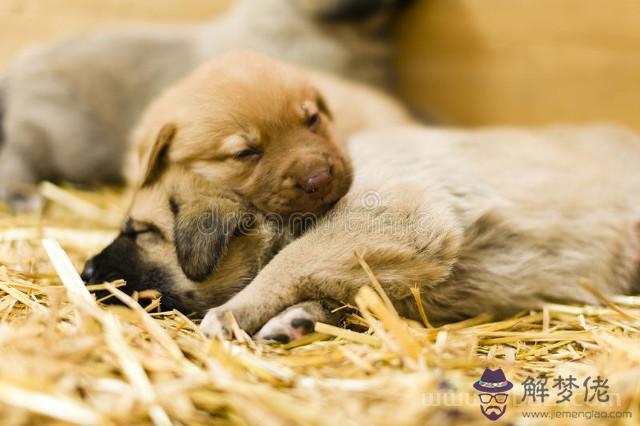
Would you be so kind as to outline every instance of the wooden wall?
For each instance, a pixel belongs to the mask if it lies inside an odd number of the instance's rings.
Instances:
[[[640,0],[426,0],[417,2],[406,14],[398,27],[397,35],[400,43],[398,70],[402,92],[413,106],[419,110],[452,123],[468,125],[503,124],[536,124],[565,121],[617,121],[640,129]]]
[[[416,0],[400,20],[397,30],[400,54],[397,66],[401,91],[414,108],[452,124],[471,125],[502,124],[537,124],[565,121],[617,121],[640,129],[640,0]],[[163,22],[199,20],[221,12],[232,0],[0,0],[0,66],[8,62],[25,45],[83,31],[141,21]]]

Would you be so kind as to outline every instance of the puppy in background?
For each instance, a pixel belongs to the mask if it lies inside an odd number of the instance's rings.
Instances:
[[[332,0],[324,3],[305,0],[238,0],[226,15],[203,25],[167,27],[145,27],[95,33],[29,49],[0,76],[0,200],[8,201],[16,210],[31,210],[38,207],[39,199],[32,193],[34,184],[42,180],[65,181],[87,184],[122,183],[122,167],[127,149],[128,134],[147,104],[167,86],[216,54],[240,48],[251,48],[285,60],[307,65],[380,86],[387,84],[389,40],[382,35],[396,14],[400,0]]]
[[[224,312],[232,312],[241,328],[261,338],[294,339],[306,331],[312,321],[332,321],[330,300],[353,304],[358,290],[369,282],[353,253],[361,252],[401,315],[418,320],[420,315],[410,289],[417,285],[430,322],[441,324],[487,313],[499,318],[549,303],[598,303],[579,283],[583,279],[604,294],[626,294],[640,290],[640,175],[636,172],[640,159],[640,137],[610,126],[532,130],[505,129],[474,131],[437,130],[420,128],[395,129],[361,133],[348,142],[356,173],[350,192],[301,237],[285,232],[239,196],[169,160],[165,149],[148,161],[145,175],[153,177],[135,193],[126,223],[117,239],[86,264],[83,279],[95,283],[124,277],[127,291],[156,288],[170,307],[197,313],[212,307],[201,324],[204,331],[215,335],[224,328]],[[157,146],[165,146],[171,133],[161,132]]]
[[[374,90],[321,73],[300,69],[271,59],[259,53],[243,51],[219,55],[170,88],[149,107],[133,134],[133,148],[126,168],[135,188],[140,182],[135,169],[146,164],[160,130],[169,124],[176,129],[167,153],[169,161],[180,164],[212,181],[241,195],[262,211],[287,217],[295,213],[322,213],[347,192],[351,182],[352,172],[345,144],[348,136],[359,130],[410,123],[410,118],[402,107]]]

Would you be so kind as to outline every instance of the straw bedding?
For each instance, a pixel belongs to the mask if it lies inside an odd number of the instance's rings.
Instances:
[[[193,320],[177,312],[159,312],[157,299],[143,310],[134,298],[155,298],[154,293],[127,296],[118,290],[119,282],[89,288],[105,288],[129,306],[101,306],[88,294],[68,260],[77,268],[113,238],[123,206],[123,197],[115,191],[81,192],[45,184],[39,189],[48,200],[45,214],[14,216],[0,209],[0,424],[230,424],[329,424],[403,425],[420,424],[476,424],[483,419],[472,383],[478,379],[485,367],[502,367],[514,386],[504,420],[516,424],[538,424],[544,421],[523,418],[525,410],[552,412],[595,409],[628,411],[631,417],[603,420],[562,418],[554,424],[637,424],[640,414],[640,297],[602,298],[602,306],[548,306],[540,312],[524,312],[512,319],[495,322],[487,315],[436,329],[428,325],[428,310],[422,324],[401,320],[376,289],[375,270],[370,277],[372,286],[359,293],[357,311],[347,319],[358,331],[319,324],[316,333],[287,346],[253,342],[237,328],[233,342],[204,339]],[[571,374],[580,379],[600,375],[608,380],[610,402],[586,404],[579,388],[572,404],[520,402],[523,395],[522,380],[542,374],[552,377]]]

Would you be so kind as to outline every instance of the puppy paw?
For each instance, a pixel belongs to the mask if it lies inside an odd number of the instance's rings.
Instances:
[[[323,302],[314,301],[310,302],[305,302],[292,306],[270,320],[253,336],[254,340],[266,340],[275,341],[281,343],[287,343],[295,341],[307,334],[313,332],[316,322],[338,323],[342,317],[331,312],[338,305],[327,302]]]
[[[44,205],[44,199],[40,194],[34,191],[33,192],[21,191],[13,191],[7,188],[0,187],[0,202],[6,203],[13,213],[18,214],[36,213],[41,211]]]
[[[281,343],[288,343],[296,340],[309,333],[313,332],[315,323],[314,319],[302,308],[293,307],[268,321],[254,336],[254,340],[266,340],[275,341]]]
[[[223,312],[218,309],[214,308],[209,310],[203,319],[200,325],[201,331],[208,337],[220,337],[225,338],[228,334],[228,330],[225,324],[224,312]]]

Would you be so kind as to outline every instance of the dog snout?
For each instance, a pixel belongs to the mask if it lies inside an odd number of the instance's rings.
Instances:
[[[137,263],[137,256],[134,243],[129,239],[119,235],[111,244],[106,247],[99,253],[90,258],[85,264],[81,276],[84,282],[88,284],[98,284],[119,279],[128,279],[136,271]]]
[[[319,196],[323,196],[329,192],[332,176],[330,170],[327,167],[315,170],[305,176],[301,179],[300,186],[307,194],[316,194]]]
[[[87,261],[85,265],[81,274],[81,277],[84,282],[89,283],[93,283],[94,281],[96,272],[95,257],[93,257]]]

